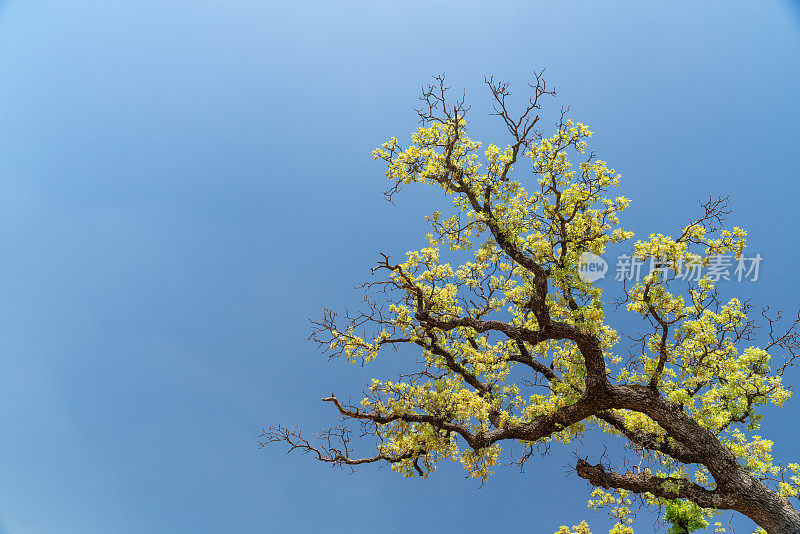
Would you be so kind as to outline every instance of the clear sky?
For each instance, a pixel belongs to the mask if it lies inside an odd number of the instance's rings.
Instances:
[[[276,449],[257,450],[258,433],[268,423],[298,424],[312,432],[336,420],[320,396],[358,394],[362,382],[382,369],[326,362],[307,341],[308,321],[326,304],[340,309],[358,302],[351,285],[366,278],[379,250],[396,254],[423,245],[424,215],[440,206],[441,197],[410,189],[393,208],[380,195],[387,183],[370,150],[393,134],[403,140],[416,124],[413,111],[420,84],[442,71],[473,103],[474,135],[499,131],[488,119],[483,74],[505,77],[522,90],[533,68],[547,67],[547,78],[560,92],[549,113],[564,104],[596,133],[593,145],[599,156],[623,174],[622,193],[634,200],[624,223],[641,234],[672,231],[696,213],[696,201],[709,194],[732,193],[733,223],[748,228],[750,249],[765,257],[760,281],[734,290],[791,311],[798,306],[800,154],[800,8],[786,0],[741,1],[313,2],[146,0],[0,0],[0,518],[1,534],[375,532],[553,532],[558,525],[589,519],[599,533],[607,520],[586,508],[587,486],[562,468],[575,460],[567,450],[533,462],[525,473],[504,470],[481,489],[457,467],[443,467],[427,481],[405,479],[371,465],[353,476]],[[763,433],[777,442],[777,458],[800,457],[797,398],[775,414]]]

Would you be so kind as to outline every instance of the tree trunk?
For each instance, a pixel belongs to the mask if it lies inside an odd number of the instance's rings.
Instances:
[[[740,511],[754,521],[769,534],[800,534],[800,514],[788,501],[759,484],[760,488],[756,488],[753,494],[747,496],[745,502]]]

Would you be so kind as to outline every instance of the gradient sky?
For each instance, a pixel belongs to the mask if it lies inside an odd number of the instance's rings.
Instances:
[[[459,467],[443,466],[427,481],[405,479],[370,465],[354,477],[276,448],[258,451],[258,433],[268,423],[298,424],[312,432],[336,421],[320,396],[357,394],[363,381],[383,369],[326,362],[307,341],[308,321],[326,304],[340,309],[358,302],[351,285],[366,278],[379,250],[397,254],[423,245],[424,215],[441,205],[441,196],[410,188],[393,207],[381,198],[386,182],[370,151],[391,135],[408,138],[419,88],[433,73],[444,72],[472,103],[474,135],[499,132],[488,118],[484,73],[509,79],[522,91],[533,67],[544,68],[560,94],[547,113],[564,104],[595,132],[594,150],[623,175],[622,193],[634,200],[623,223],[640,234],[673,231],[695,213],[699,197],[731,192],[734,223],[750,230],[749,250],[765,257],[761,281],[729,289],[790,311],[798,306],[800,154],[800,9],[788,1],[469,2],[293,2],[153,0],[9,0],[0,6],[0,534],[375,532],[553,532],[559,525],[589,519],[598,533],[609,521],[586,508],[587,485],[563,469],[575,461],[568,449],[534,461],[523,475],[509,467],[480,489]],[[776,457],[785,460],[800,456],[797,398],[774,414],[762,433],[776,441]]]

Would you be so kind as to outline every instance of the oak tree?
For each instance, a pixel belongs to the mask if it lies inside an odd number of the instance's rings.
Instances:
[[[800,492],[800,466],[775,464],[771,454],[772,442],[757,435],[765,404],[782,405],[791,395],[781,378],[800,353],[799,317],[778,328],[780,317],[767,308],[755,313],[749,302],[722,298],[714,278],[701,270],[686,279],[686,266],[707,267],[716,256],[742,256],[747,233],[738,227],[726,228],[727,197],[702,202],[699,216],[672,234],[651,235],[631,244],[631,257],[655,267],[611,300],[579,271],[581,254],[602,255],[608,246],[631,241],[635,233],[620,226],[620,215],[630,200],[612,193],[621,177],[586,148],[592,132],[562,111],[552,132],[541,129],[540,110],[544,99],[554,94],[538,72],[530,85],[530,97],[517,115],[511,113],[509,83],[486,79],[495,114],[510,136],[503,147],[470,138],[464,96],[451,100],[443,77],[422,89],[419,127],[406,145],[393,137],[372,154],[386,165],[389,201],[406,186],[417,183],[441,189],[452,204],[429,215],[428,247],[408,252],[402,262],[382,254],[364,289],[364,309],[341,317],[328,309],[313,324],[312,338],[328,353],[362,365],[400,346],[412,347],[417,358],[397,380],[372,379],[358,405],[332,395],[323,399],[339,413],[342,422],[309,442],[299,429],[276,425],[264,430],[260,444],[279,442],[338,467],[384,462],[403,475],[427,477],[441,460],[459,461],[471,476],[486,479],[503,460],[502,450],[515,452],[511,460],[522,466],[538,448],[571,442],[588,431],[602,431],[620,444],[616,465],[580,457],[573,470],[593,487],[591,507],[611,507],[618,520],[611,533],[631,533],[633,500],[664,509],[675,533],[703,528],[720,510],[732,510],[750,518],[769,534],[800,534],[800,514],[790,502]],[[640,318],[640,331],[623,339],[610,322],[615,313],[629,313]],[[375,449],[362,457],[354,454],[355,443],[373,440]],[[583,522],[558,534],[590,532]]]

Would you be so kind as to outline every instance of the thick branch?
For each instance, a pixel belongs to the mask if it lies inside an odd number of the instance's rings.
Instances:
[[[632,443],[649,450],[661,453],[685,464],[691,464],[702,463],[702,458],[684,445],[678,442],[656,434],[641,430],[634,431],[627,428],[621,416],[611,411],[597,413],[596,417],[612,426],[624,436]]]
[[[682,478],[668,478],[652,476],[644,473],[630,473],[621,474],[611,471],[606,471],[602,465],[592,465],[580,458],[577,463],[576,471],[579,476],[589,481],[593,486],[606,488],[623,489],[639,494],[649,493],[657,497],[668,499],[687,499],[705,508],[728,509],[734,509],[737,503],[733,495],[717,490],[709,490]]]

